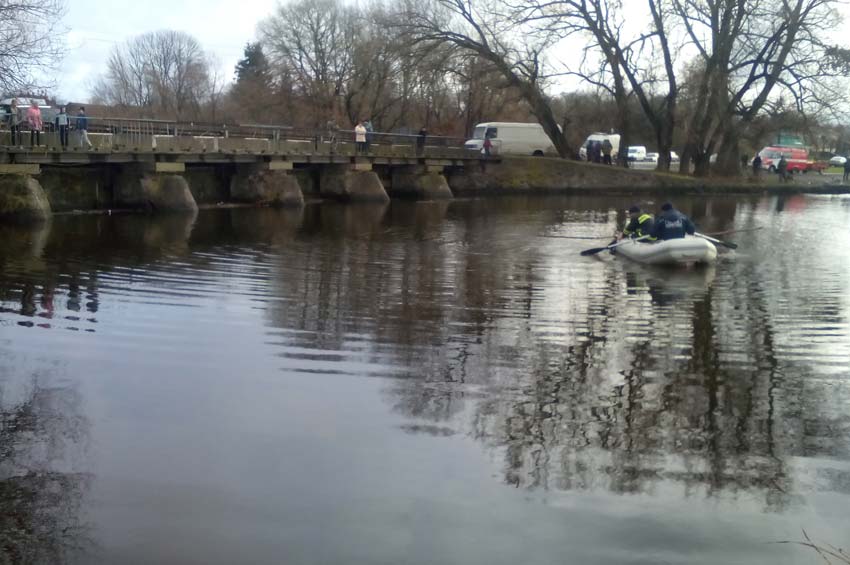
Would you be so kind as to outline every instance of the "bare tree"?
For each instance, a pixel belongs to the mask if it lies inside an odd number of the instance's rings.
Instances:
[[[667,10],[664,5],[665,0],[647,0],[647,7],[652,21],[650,30],[641,32],[635,37],[626,37],[624,31],[627,14],[621,0],[519,0],[512,5],[516,19],[537,25],[538,33],[557,34],[564,38],[578,33],[592,40],[585,50],[583,62],[596,60],[589,52],[594,51],[599,54],[600,65],[589,72],[582,64],[567,72],[611,93],[616,102],[618,111],[618,128],[622,134],[621,147],[627,147],[630,135],[628,130],[630,97],[635,96],[653,129],[659,151],[658,170],[668,170],[675,122],[678,86],[674,72],[674,60],[668,36]],[[661,95],[654,90],[661,82],[667,87]],[[634,4],[629,4],[629,15],[634,18]],[[627,164],[624,150],[620,155],[621,164]],[[659,59],[662,65],[654,64]]]
[[[353,22],[357,17],[356,9],[335,0],[300,0],[293,3],[279,5],[275,14],[260,25],[260,36],[272,63],[278,67],[278,72],[292,75],[296,87],[308,100],[312,101],[313,125],[323,125],[326,120],[341,113],[336,101],[344,94],[344,87],[351,74],[353,63],[356,26]]]
[[[406,0],[391,25],[404,31],[414,44],[424,49],[447,45],[451,46],[459,57],[476,57],[488,62],[502,75],[506,84],[520,93],[562,157],[572,157],[577,154],[569,144],[554,115],[549,97],[545,92],[549,77],[544,60],[544,53],[560,38],[554,33],[530,35],[525,21],[519,20],[506,13],[503,5],[494,0],[433,0],[421,2]]]
[[[44,79],[40,76],[53,69],[63,53],[63,44],[64,30],[60,25],[60,21],[65,12],[65,4],[63,0],[0,0],[0,91],[12,93],[47,86],[41,83]]]
[[[697,176],[708,174],[711,153],[718,152],[717,168],[721,173],[734,174],[740,172],[739,143],[741,125],[751,122],[776,99],[778,91],[790,94],[801,112],[810,104],[821,106],[837,93],[828,79],[841,74],[841,70],[835,66],[824,33],[837,18],[834,8],[839,2],[835,0],[785,0],[778,2],[767,0],[671,0],[690,41],[688,45],[696,51],[700,67],[697,95],[688,121],[686,142],[681,166],[684,173],[693,159]]]
[[[141,35],[114,49],[107,64],[107,72],[95,89],[95,96],[109,104],[151,109],[180,119],[198,113],[209,92],[210,78],[210,62],[197,40],[184,32],[164,30]]]

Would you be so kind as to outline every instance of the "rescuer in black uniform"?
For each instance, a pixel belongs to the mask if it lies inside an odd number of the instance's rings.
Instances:
[[[684,238],[686,234],[695,234],[695,226],[691,220],[684,214],[675,209],[671,203],[668,202],[662,205],[662,212],[657,216],[654,227],[652,231],[652,235],[659,240],[664,240]]]
[[[652,241],[655,239],[652,235],[654,224],[652,215],[647,213],[642,213],[639,206],[633,205],[628,210],[630,220],[622,232],[623,237],[632,238],[637,238],[646,235],[651,236],[641,241]]]

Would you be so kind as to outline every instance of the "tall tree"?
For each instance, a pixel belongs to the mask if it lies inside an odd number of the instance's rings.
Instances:
[[[11,94],[46,86],[41,83],[46,72],[52,70],[62,55],[64,30],[60,26],[61,19],[65,12],[65,4],[63,0],[0,0],[0,90]]]
[[[279,73],[291,75],[295,88],[306,100],[310,108],[312,126],[323,125],[331,116],[338,120],[342,111],[338,100],[344,93],[344,87],[350,76],[353,63],[354,45],[357,29],[353,22],[356,18],[356,8],[345,5],[335,0],[299,0],[293,3],[281,4],[273,15],[259,25],[261,38],[273,65],[277,66]]]
[[[696,50],[701,72],[697,99],[689,119],[681,168],[686,172],[689,156],[694,162],[696,175],[708,174],[711,154],[718,151],[717,170],[726,175],[740,172],[739,143],[741,127],[753,121],[780,91],[789,94],[797,101],[799,110],[804,110],[807,102],[824,103],[824,99],[811,95],[826,87],[826,80],[841,74],[840,66],[836,67],[830,56],[834,48],[828,44],[826,32],[837,18],[835,11],[837,0],[785,0],[778,2],[767,0],[671,0],[689,41],[687,46]]]
[[[476,57],[488,62],[501,74],[507,85],[520,93],[562,157],[574,157],[576,153],[567,140],[553,112],[550,97],[545,91],[550,79],[545,62],[545,52],[557,42],[558,37],[551,33],[530,35],[526,22],[508,15],[497,2],[466,0],[435,0],[421,1],[405,0],[401,5],[401,11],[390,25],[404,31],[415,45],[425,49],[448,45],[462,57]]]
[[[107,65],[107,71],[95,90],[96,97],[110,104],[152,109],[162,114],[180,119],[198,114],[210,90],[210,61],[196,39],[186,33],[172,30],[162,30],[141,35],[113,49]]]
[[[634,4],[629,4],[630,11],[627,15],[621,0],[518,0],[513,6],[516,19],[535,24],[539,33],[556,34],[563,38],[576,34],[589,38],[591,42],[587,50],[595,50],[600,54],[602,66],[594,72],[573,69],[570,73],[610,92],[617,104],[618,126],[622,136],[621,147],[627,147],[630,135],[628,130],[630,97],[635,96],[653,130],[659,153],[658,170],[668,170],[674,132],[678,86],[674,72],[674,57],[669,41],[668,19],[663,0],[646,0],[651,23],[649,31],[642,31],[635,37],[626,37],[624,30],[627,17],[634,17]],[[667,88],[660,95],[656,90],[658,82],[664,84]],[[621,163],[626,165],[626,155],[624,150],[620,155]],[[661,65],[654,64],[657,59]]]

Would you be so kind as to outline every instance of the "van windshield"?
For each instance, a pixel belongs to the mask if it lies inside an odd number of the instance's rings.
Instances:
[[[497,128],[489,127],[491,128],[486,128],[483,126],[479,126],[474,129],[472,136],[473,139],[484,139],[486,134],[486,137],[492,139],[497,137]]]

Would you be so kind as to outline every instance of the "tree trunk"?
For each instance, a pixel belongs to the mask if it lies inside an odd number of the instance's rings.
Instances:
[[[710,153],[699,151],[693,154],[694,166],[694,177],[705,177],[709,176],[711,164],[710,163]]]
[[[714,173],[724,176],[740,176],[742,172],[740,158],[740,137],[738,128],[732,123],[728,123],[724,129],[722,145],[718,153],[717,161],[714,167]]]
[[[679,173],[687,175],[690,174],[690,169],[692,160],[694,160],[695,153],[696,153],[692,143],[686,143],[682,150],[680,157]]]
[[[530,103],[532,111],[551,140],[561,158],[575,159],[576,155],[560,128],[549,104],[544,95],[540,92],[536,86],[526,85],[526,91],[527,93],[526,98]]]

